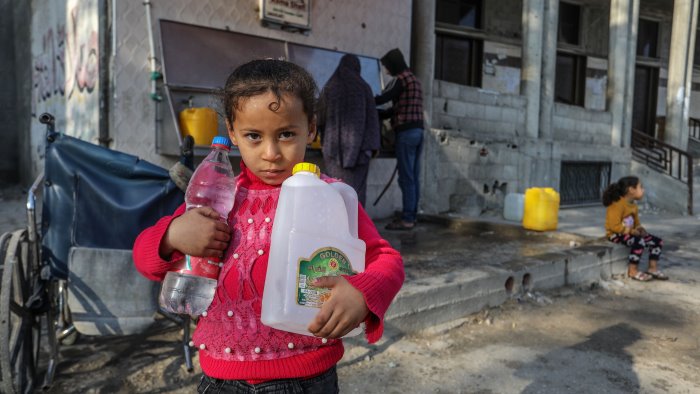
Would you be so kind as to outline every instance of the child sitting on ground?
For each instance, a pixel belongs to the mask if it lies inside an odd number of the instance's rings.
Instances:
[[[215,297],[206,314],[199,318],[192,342],[198,349],[203,375],[197,392],[316,393],[338,392],[336,365],[343,355],[342,337],[363,322],[366,326],[366,338],[372,344],[382,336],[384,314],[404,281],[403,263],[399,253],[380,237],[374,225],[360,204],[358,222],[359,238],[366,243],[366,271],[352,276],[321,277],[314,286],[331,288],[330,296],[308,328],[312,336],[299,335],[270,328],[261,323],[261,302],[267,269],[271,233],[282,182],[291,176],[294,165],[303,161],[307,144],[314,140],[316,129],[313,115],[316,86],[311,76],[300,66],[281,60],[255,60],[238,67],[229,77],[225,85],[223,101],[229,136],[241,153],[241,172],[238,176],[234,206],[226,224],[219,221],[219,215],[211,207],[196,208],[186,212],[184,204],[171,216],[167,216],[141,233],[134,245],[134,259],[137,269],[150,280],[162,280],[171,265],[184,255],[223,257],[224,264],[219,277]]]
[[[641,200],[644,194],[644,189],[639,179],[633,175],[621,178],[618,182],[609,185],[603,194],[603,203],[607,208],[605,229],[608,240],[615,243],[624,244],[631,248],[628,261],[628,275],[631,279],[645,282],[653,279],[668,280],[667,276],[657,268],[663,245],[663,240],[647,232],[645,228],[641,226],[638,215],[638,207],[635,201]],[[638,267],[645,247],[649,249],[649,260],[647,272],[640,271]]]

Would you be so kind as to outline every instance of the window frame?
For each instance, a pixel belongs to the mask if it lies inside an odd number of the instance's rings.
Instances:
[[[588,60],[586,55],[569,51],[558,49],[556,54],[557,62],[558,64],[558,58],[561,56],[569,57],[574,59],[574,71],[571,82],[573,93],[573,100],[570,102],[566,102],[559,99],[558,100],[556,87],[558,86],[557,80],[562,77],[555,64],[555,72],[554,101],[561,104],[581,107],[585,109],[586,83],[586,77]]]
[[[660,60],[660,49],[661,29],[662,25],[660,20],[653,18],[640,16],[638,19],[637,32],[635,54],[636,58],[642,59],[653,60]],[[640,42],[639,37],[639,27],[642,21],[655,23],[657,27],[656,35],[655,40],[656,40],[655,47],[655,56],[648,56],[640,55],[638,51]]]
[[[557,23],[557,42],[559,47],[579,48],[583,48],[583,34],[582,30],[584,14],[585,7],[580,3],[568,1],[560,1],[559,7],[559,11]],[[571,6],[578,8],[578,20],[577,43],[573,44],[562,40],[563,35],[561,25],[561,11],[562,5]]]
[[[437,19],[437,8],[440,0],[436,0],[436,6],[435,26],[435,47],[434,70],[434,79],[466,86],[481,88],[483,80],[484,43],[486,36],[484,29],[484,25],[486,12],[486,0],[478,0],[480,13],[477,17],[477,22],[478,28],[467,26],[457,25],[439,21]],[[444,59],[442,55],[442,45],[440,41],[441,36],[451,38],[471,41],[469,57],[471,58],[469,64],[466,77],[467,81],[466,85],[461,82],[455,82],[445,79],[442,73],[440,65],[444,64]]]

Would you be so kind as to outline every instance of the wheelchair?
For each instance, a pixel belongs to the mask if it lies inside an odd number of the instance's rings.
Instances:
[[[60,346],[69,346],[78,335],[95,336],[122,336],[145,332],[160,314],[183,328],[182,347],[184,362],[188,371],[193,371],[189,342],[190,317],[169,314],[159,309],[157,299],[159,284],[143,278],[134,267],[131,250],[134,240],[142,230],[152,225],[161,217],[172,213],[184,200],[183,181],[173,182],[172,172],[130,155],[105,148],[56,132],[53,115],[44,113],[38,119],[46,128],[45,167],[27,192],[27,227],[0,235],[0,393],[29,393],[52,385],[58,363]],[[184,140],[180,163],[192,167],[192,139]],[[37,197],[41,196],[40,219],[37,211]],[[41,369],[39,363],[41,357],[47,357]]]

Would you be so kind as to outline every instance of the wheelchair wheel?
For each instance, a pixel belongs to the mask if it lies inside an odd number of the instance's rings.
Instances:
[[[19,230],[12,233],[4,234],[0,240],[0,258],[3,262],[0,289],[0,391],[4,393],[31,393],[35,390],[40,347],[41,317],[31,306],[38,278],[37,265],[30,246],[26,230]]]

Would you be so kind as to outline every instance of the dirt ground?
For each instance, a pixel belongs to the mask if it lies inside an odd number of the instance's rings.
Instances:
[[[341,392],[357,393],[700,393],[700,288],[699,244],[691,235],[668,240],[666,271],[673,279],[667,282],[640,283],[621,278],[585,288],[564,288],[547,293],[520,294],[501,306],[416,334],[406,335],[389,329],[382,341],[375,345],[365,345],[355,339],[348,341],[346,355],[339,365]],[[183,368],[179,351],[175,346],[180,332],[166,321],[160,321],[144,336],[113,338],[82,338],[75,344],[63,348],[56,381],[50,393],[195,393],[200,371],[188,373]]]

